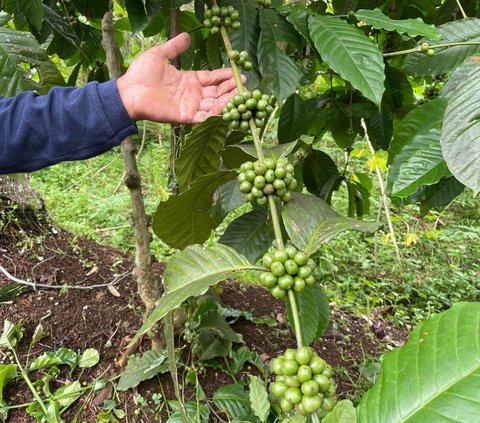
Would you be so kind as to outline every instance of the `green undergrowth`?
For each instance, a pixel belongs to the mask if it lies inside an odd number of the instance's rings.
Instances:
[[[124,166],[120,148],[115,148],[109,152],[89,160],[62,163],[31,174],[31,182],[34,188],[38,190],[44,199],[51,217],[58,226],[71,232],[76,235],[81,235],[127,251],[134,251],[135,247],[133,228],[131,222],[131,207],[129,191],[122,182]],[[167,198],[169,150],[169,137],[160,131],[160,138],[156,133],[147,129],[147,140],[139,156],[138,164],[141,175],[146,208],[149,214],[154,212],[160,200]],[[171,255],[171,249],[158,239],[153,240],[152,249],[160,257]],[[138,147],[140,147],[141,139],[139,134],[137,138]]]
[[[320,265],[319,275],[330,299],[340,307],[359,313],[368,314],[378,307],[390,306],[390,318],[400,325],[412,324],[435,312],[447,309],[456,301],[480,301],[480,288],[478,282],[480,275],[480,198],[475,198],[471,191],[466,191],[443,211],[432,211],[426,216],[421,216],[416,206],[398,207],[392,206],[393,220],[401,254],[401,263],[399,264],[386,226],[373,237],[348,231],[324,246],[318,256]],[[130,199],[128,191],[121,181],[123,173],[123,161],[119,148],[91,160],[65,163],[31,174],[32,184],[41,194],[53,219],[59,226],[72,232],[132,252],[135,244],[130,215]],[[168,197],[168,161],[169,152],[168,135],[160,143],[154,131],[148,131],[148,139],[139,157],[139,168],[142,175],[147,213],[154,213],[160,199]],[[365,216],[365,220],[375,220],[379,201],[378,186],[371,172],[373,188],[369,215]],[[160,260],[168,258],[174,251],[155,237],[151,247]],[[341,190],[333,196],[335,207],[342,213],[346,208],[346,190]],[[365,158],[355,160],[354,166],[368,172]],[[248,209],[244,207],[231,213],[227,220],[232,220]],[[211,237],[210,242],[218,238],[226,226],[222,225]]]
[[[480,258],[477,253],[480,249],[480,198],[475,199],[471,192],[465,192],[442,213],[432,212],[424,217],[420,216],[416,207],[410,206],[400,211],[394,207],[394,225],[401,255],[400,264],[397,260],[392,243],[384,229],[378,232],[376,237],[353,233],[345,233],[323,247],[319,255],[320,267],[320,277],[330,299],[340,307],[368,315],[379,307],[389,307],[386,316],[400,325],[413,324],[433,313],[448,309],[452,304],[461,301],[480,301]]]

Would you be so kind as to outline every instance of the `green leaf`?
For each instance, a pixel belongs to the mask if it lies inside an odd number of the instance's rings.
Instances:
[[[205,121],[193,127],[192,131],[187,135],[179,157],[176,163],[176,174],[181,193],[188,188],[195,179],[206,174],[213,173],[218,170],[220,162],[220,153],[224,147],[226,134],[228,130],[228,123],[223,120],[221,116],[212,116]]]
[[[381,110],[377,112],[374,116],[366,120],[367,131],[371,141],[376,150],[380,149],[388,150],[393,132],[393,114],[390,107],[384,101],[382,104]]]
[[[231,348],[231,342],[225,340],[217,336],[217,334],[212,331],[202,331],[198,336],[198,341],[197,348],[195,348],[195,354],[197,354],[199,359],[200,360],[204,361],[212,359],[216,357],[227,357]]]
[[[280,41],[288,43],[296,47],[300,47],[301,43],[301,38],[298,33],[295,29],[293,25],[284,18],[277,10],[273,9],[265,8],[264,11],[275,33],[275,38]]]
[[[277,326],[277,322],[275,318],[266,316],[262,317],[255,317],[250,311],[244,310],[240,310],[232,308],[224,308],[223,313],[225,317],[231,317],[237,319],[240,317],[244,318],[244,319],[253,323],[256,325],[266,325],[269,327],[273,327]]]
[[[52,397],[52,400],[57,402],[63,407],[61,408],[66,408],[73,404],[77,399],[79,399],[82,394],[82,386],[80,382],[76,380],[61,387],[55,391]]]
[[[210,248],[206,248],[200,245],[192,245],[171,258],[164,273],[165,288],[166,292],[150,315],[146,319],[130,344],[143,334],[149,331],[153,325],[170,311],[176,308],[187,298],[204,294],[210,286],[235,275],[236,272],[249,269],[260,270],[263,269],[249,264],[248,260],[229,247],[220,244],[216,244]]]
[[[378,223],[360,221],[353,219],[340,216],[321,199],[310,195],[296,193],[292,193],[292,200],[285,205],[282,214],[285,228],[290,238],[298,248],[305,250],[308,254],[312,254],[318,250],[323,243],[327,242],[347,230],[351,230],[366,233],[372,233],[379,229]]]
[[[408,197],[416,192],[420,186],[427,185],[432,185],[436,183],[443,177],[449,174],[446,164],[443,157],[440,142],[440,129],[431,129],[429,132],[417,135],[394,159],[391,168],[397,175],[393,182],[391,189],[391,195],[402,198]]]
[[[210,213],[216,224],[218,225],[224,220],[228,213],[236,209],[245,204],[242,193],[239,188],[239,183],[237,179],[234,179],[227,182],[218,188],[214,196],[216,200],[214,205],[210,211]]]
[[[17,366],[13,364],[7,364],[9,365],[1,364],[0,365],[0,409],[3,403],[4,406],[3,394],[3,390],[7,384],[18,376],[17,370]]]
[[[188,418],[189,422],[200,423],[209,423],[210,410],[208,406],[204,404],[192,401],[188,401],[190,402],[185,403],[185,408]],[[179,406],[177,401],[168,401],[169,406],[176,412],[172,413],[166,423],[185,423],[182,415],[179,410]]]
[[[280,104],[288,97],[295,92],[299,84],[302,73],[299,66],[284,52],[276,45],[280,40],[277,36],[276,30],[274,26],[275,22],[272,19],[272,15],[263,8],[259,9],[259,19],[261,31],[258,43],[258,59],[260,70],[265,81],[271,88],[272,93],[275,95]]]
[[[48,336],[48,334],[45,330],[43,326],[40,322],[36,327],[33,335],[31,340],[29,348],[31,348],[38,343],[44,338]]]
[[[469,57],[472,56],[480,51],[480,45],[462,45],[440,49],[442,48],[435,49],[435,55],[431,57],[419,52],[407,56],[404,65],[404,70],[411,75],[419,77],[434,76],[442,75],[452,71]],[[420,43],[427,42],[432,45],[441,44],[463,42],[480,42],[480,19],[476,18],[467,18],[447,23],[436,28],[442,36],[442,40],[432,42],[422,39]]]
[[[64,59],[71,57],[73,54],[78,53],[80,41],[78,36],[73,29],[56,10],[54,10],[44,4],[43,6],[45,14],[45,21],[54,29],[54,39],[48,49],[51,54],[57,54]]]
[[[251,0],[227,0],[221,4],[225,6],[232,5],[239,13],[239,21],[241,25],[238,30],[229,30],[228,34],[233,48],[239,51],[245,50],[248,52],[249,60],[253,65],[253,69],[249,72],[246,85],[250,89],[256,88],[261,78],[257,57],[257,48],[260,31],[258,15],[258,9],[252,5]]]
[[[235,383],[233,384],[223,386],[216,391],[213,397],[213,401],[219,410],[225,411],[232,420],[251,413],[249,397],[242,384],[240,383]]]
[[[43,23],[44,14],[44,10],[42,4],[42,0],[16,0],[21,10],[31,24],[39,31],[41,31]]]
[[[27,413],[36,418],[37,422],[56,423],[64,423],[64,420],[62,420],[60,414],[60,410],[61,406],[59,402],[52,399],[45,401],[46,410],[47,412],[46,414],[40,405],[38,401],[31,403],[26,409]]]
[[[440,96],[447,99],[454,93],[458,86],[460,84],[464,81],[469,73],[478,66],[478,61],[480,60],[480,56],[476,55],[469,58],[452,72],[441,88],[440,91]]]
[[[240,348],[233,352],[231,357],[232,359],[231,370],[234,375],[238,374],[243,368],[245,364],[251,360],[254,360],[255,352],[251,350],[248,346],[245,345],[240,347]]]
[[[395,349],[383,357],[380,374],[375,384],[363,398],[357,409],[358,422],[381,423],[422,422],[471,422],[473,416],[477,416],[480,402],[480,303],[457,303],[450,310],[433,316],[414,328],[405,346]]]
[[[286,16],[287,20],[292,24],[308,43],[313,44],[311,39],[310,34],[308,27],[308,17],[312,12],[302,4],[295,3],[291,3],[279,7],[277,10],[282,14]]]
[[[241,164],[246,161],[256,161],[258,157],[255,147],[251,144],[238,144],[226,147],[222,155],[224,163],[229,169],[240,167]],[[264,147],[263,152],[266,157],[274,157],[278,158],[282,157],[286,157],[294,151],[298,145],[297,141],[289,143],[276,145],[269,147]]]
[[[303,162],[302,174],[305,186],[310,193],[320,197],[325,201],[329,202],[333,190],[338,189],[340,182],[340,174],[336,165],[332,158],[325,152],[318,150],[311,150]]]
[[[425,215],[431,208],[445,206],[447,205],[463,192],[465,186],[454,177],[450,177],[444,178],[436,184],[432,186],[426,187],[424,194],[422,197],[421,208],[421,212]]]
[[[210,215],[209,211],[212,205],[212,197],[217,188],[236,176],[236,172],[232,171],[220,171],[215,173],[202,176],[198,178],[194,181],[189,189],[177,196],[172,196],[165,202],[161,202],[153,216],[153,229],[156,235],[170,246],[181,249],[192,244],[204,242],[210,235],[211,230],[216,227],[216,223]]]
[[[249,391],[249,395],[251,407],[255,414],[259,419],[262,423],[266,422],[270,412],[270,404],[267,391],[264,385],[260,379],[256,376],[250,375]]]
[[[4,328],[2,333],[0,337],[0,347],[2,347],[11,350],[16,350],[19,343],[23,336],[23,329],[20,321],[15,325],[8,320],[4,320]]]
[[[151,20],[155,17],[158,12],[160,8],[160,0],[125,0],[125,5],[128,15],[134,34],[138,33],[147,27]]]
[[[52,352],[46,352],[41,355],[34,360],[31,364],[29,369],[30,371],[35,370],[41,369],[64,364],[68,365],[72,370],[77,366],[78,354],[74,351],[68,348],[61,348],[57,350]]]
[[[229,225],[224,233],[219,240],[220,243],[227,245],[233,248],[237,251],[246,256],[251,263],[255,263],[264,254],[271,244],[274,238],[273,228],[268,219],[269,213],[267,207],[260,207],[242,215],[236,219]]]
[[[216,298],[205,298],[201,303],[195,314],[195,318],[199,321],[197,328],[198,332],[209,331],[221,338],[232,342],[239,343],[243,342],[242,336],[233,330],[223,314],[219,303]]]
[[[13,96],[22,91],[36,90],[40,93],[45,93],[52,85],[64,85],[65,83],[60,73],[33,36],[27,32],[17,31],[11,29],[7,27],[0,27],[0,63],[2,63],[2,71],[0,74],[0,96]],[[29,64],[31,68],[35,68],[39,77],[39,82],[36,82],[32,79],[30,70],[25,68],[25,64]]]
[[[306,124],[307,119],[309,112],[309,102],[305,100],[295,92],[285,102],[281,110],[278,126],[278,139],[281,144],[294,141],[304,134],[308,126]]]
[[[322,287],[318,284],[313,285],[304,290],[299,293],[295,293],[295,296],[299,312],[300,324],[302,331],[302,337],[304,345],[309,345],[316,341],[324,332],[328,325],[329,319],[329,307],[328,300]],[[287,310],[290,326],[294,329],[294,324],[290,301],[287,296]]]
[[[413,138],[419,134],[426,133],[432,129],[441,128],[443,121],[444,112],[447,105],[447,99],[438,98],[437,99],[427,102],[420,106],[415,108],[403,118],[403,120],[396,126],[391,144],[389,150],[388,164],[392,163],[395,156],[408,144],[412,142]],[[397,175],[391,175],[391,169],[388,177]]]
[[[424,23],[421,18],[412,19],[394,20],[383,14],[379,8],[372,10],[361,9],[352,14],[360,21],[362,21],[367,25],[369,25],[376,29],[383,29],[389,31],[395,31],[401,34],[408,34],[410,37],[423,36],[433,40],[442,38],[435,26]]]
[[[335,17],[314,15],[309,17],[310,34],[316,48],[328,66],[346,80],[356,89],[380,108],[380,106],[384,90],[385,68],[383,57],[376,44],[359,29],[352,25]]]
[[[129,358],[126,368],[121,374],[117,387],[118,391],[125,391],[129,389],[137,387],[142,381],[150,379],[160,373],[164,373],[168,371],[168,361],[166,353],[163,351],[156,351],[150,350],[145,352],[142,356],[138,355],[134,355]]]
[[[72,0],[72,2],[79,11],[83,15],[89,18],[101,19],[105,13],[108,9],[108,0],[94,0],[96,1],[88,0]]]
[[[338,402],[333,410],[326,416],[322,419],[322,423],[357,423],[356,411],[353,403],[349,400],[343,400]]]
[[[100,361],[100,357],[99,353],[96,349],[92,348],[88,348],[83,352],[79,358],[78,362],[78,366],[81,368],[90,368],[95,366]]]
[[[480,73],[480,65],[469,72],[465,79],[451,95],[445,114],[441,137],[441,145],[447,166],[456,179],[476,192],[480,191],[480,118],[478,112],[478,102],[480,98],[480,91],[478,80]]]
[[[12,18],[12,16],[5,12],[1,11],[0,12],[0,27],[3,26],[5,26]]]

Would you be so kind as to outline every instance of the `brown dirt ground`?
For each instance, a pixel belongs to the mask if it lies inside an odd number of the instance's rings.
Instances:
[[[119,357],[126,338],[131,337],[140,326],[142,318],[142,306],[137,294],[134,280],[129,276],[114,286],[120,295],[105,288],[90,290],[70,290],[64,293],[53,289],[32,290],[16,297],[12,303],[0,305],[0,319],[15,322],[21,321],[25,328],[24,339],[19,350],[20,357],[24,360],[29,340],[40,319],[50,335],[32,349],[31,356],[36,357],[43,352],[63,347],[81,351],[87,348],[95,348],[101,353],[101,363],[83,373],[82,380],[90,381],[107,369],[108,375],[115,375],[115,360]],[[16,277],[52,285],[72,284],[85,286],[110,282],[118,275],[130,271],[133,264],[133,256],[86,239],[73,237],[67,233],[63,232],[34,238],[27,238],[20,243],[11,237],[0,237],[0,264]],[[350,396],[359,382],[359,370],[366,358],[378,356],[392,346],[402,344],[407,336],[404,332],[392,326],[387,319],[389,310],[375,310],[369,318],[334,309],[328,329],[314,347],[337,371],[339,398]],[[242,335],[247,345],[258,352],[266,362],[287,348],[295,346],[295,340],[285,321],[285,310],[282,302],[274,300],[266,291],[225,281],[221,286],[221,298],[225,305],[236,309],[249,310],[257,317],[273,316],[279,323],[274,327],[254,324],[243,319],[238,320],[232,327]],[[133,414],[137,407],[133,399],[138,392],[148,398],[162,386],[167,399],[174,399],[172,384],[167,374],[143,384],[136,389],[119,394],[120,408],[127,412],[128,421],[141,422],[160,421],[154,414],[153,407],[142,407],[139,415]],[[103,401],[112,391],[105,391],[89,399],[83,397],[62,416],[69,423],[82,405],[79,422],[95,422]],[[207,396],[211,396],[218,387],[232,382],[229,376],[209,367],[200,382]],[[10,405],[31,401],[32,395],[23,381],[17,381],[6,387],[5,398]],[[36,421],[22,409],[11,411],[8,422],[19,423]],[[7,278],[0,272],[0,287],[7,283]],[[70,378],[66,371],[56,378],[61,381]],[[148,350],[148,341],[140,346],[140,351]],[[164,266],[158,263],[155,270],[162,272]],[[249,374],[247,368],[243,376]]]

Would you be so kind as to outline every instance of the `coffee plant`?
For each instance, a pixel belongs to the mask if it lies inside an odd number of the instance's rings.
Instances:
[[[383,150],[388,156],[387,196],[397,205],[418,204],[422,213],[448,204],[467,187],[476,192],[480,190],[480,122],[477,109],[480,98],[480,8],[476,1],[440,0],[402,2],[382,0],[287,2],[261,0],[188,1],[128,0],[115,2],[129,17],[118,16],[116,26],[119,37],[124,30],[147,36],[169,33],[174,11],[181,31],[191,32],[193,46],[180,59],[182,69],[210,69],[232,66],[238,90],[222,113],[184,131],[175,156],[175,185],[178,193],[161,203],[153,217],[153,232],[167,244],[181,251],[170,259],[164,275],[165,293],[136,335],[146,334],[160,319],[166,322],[170,362],[174,362],[172,312],[187,299],[205,294],[210,287],[229,277],[242,278],[269,290],[276,299],[285,301],[297,348],[283,352],[273,360],[269,386],[252,377],[250,387],[256,402],[251,411],[261,422],[276,418],[281,421],[368,422],[471,422],[477,417],[480,400],[479,327],[480,307],[475,303],[461,303],[415,327],[406,345],[385,355],[378,380],[356,407],[344,400],[335,405],[335,382],[330,368],[311,346],[322,334],[328,321],[328,306],[314,260],[323,243],[348,230],[371,234],[380,226],[362,219],[369,214],[372,185],[371,175],[356,170],[351,159],[370,141],[375,161]],[[11,95],[26,90],[45,92],[53,85],[75,84],[77,78],[105,80],[105,68],[98,27],[108,1],[78,0],[44,1],[0,0],[0,79],[0,95]],[[202,245],[233,210],[237,215],[213,246]],[[346,217],[333,210],[334,198],[347,198]],[[62,61],[70,68],[67,83],[52,59]],[[185,420],[189,408],[179,404],[178,412]],[[241,71],[247,75],[246,85],[242,82]]]

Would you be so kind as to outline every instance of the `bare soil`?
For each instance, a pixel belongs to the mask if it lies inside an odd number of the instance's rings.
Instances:
[[[26,330],[19,351],[20,358],[25,362],[27,346],[40,320],[50,334],[31,350],[31,358],[44,352],[66,347],[80,351],[94,347],[100,352],[101,360],[99,364],[83,373],[82,380],[91,381],[106,370],[109,377],[119,373],[114,364],[121,354],[126,342],[140,327],[143,315],[141,302],[136,293],[135,282],[130,274],[115,285],[115,289],[99,288],[88,290],[33,289],[0,306],[0,319],[15,322],[21,321]],[[87,286],[108,283],[132,269],[134,259],[132,255],[82,238],[76,238],[64,232],[22,239],[21,243],[13,237],[0,237],[0,264],[18,278],[54,286],[66,284]],[[364,361],[370,357],[377,357],[392,346],[400,345],[406,340],[406,333],[388,322],[389,309],[376,310],[369,316],[358,316],[336,309],[333,305],[331,319],[327,332],[313,347],[336,369],[339,398],[350,397],[354,389],[365,385],[359,375]],[[241,318],[233,324],[233,329],[242,334],[246,345],[255,350],[266,363],[287,348],[295,346],[295,340],[287,324],[283,302],[274,299],[265,290],[250,286],[241,286],[231,281],[220,283],[221,299],[226,306],[242,310],[249,310],[257,317],[274,317],[278,323],[275,327],[254,324]],[[137,406],[133,398],[138,393],[148,399],[162,388],[167,399],[174,399],[173,388],[168,374],[141,384],[137,389],[119,393],[120,408],[127,413],[128,421],[143,422],[165,421],[165,413],[155,416],[154,407]],[[78,422],[95,422],[104,399],[112,398],[111,388],[90,397],[84,396],[62,416],[69,423],[80,409]],[[207,396],[211,396],[219,386],[233,382],[228,375],[208,367],[200,382]],[[8,404],[19,404],[32,401],[32,395],[25,383],[19,380],[8,384],[4,397]],[[9,423],[36,422],[22,408],[9,413]],[[56,378],[60,383],[69,381],[70,376],[67,371]],[[10,281],[0,272],[0,288]],[[148,350],[148,341],[144,341],[138,352]],[[156,270],[162,273],[164,265],[156,264]],[[186,396],[194,394],[187,389]],[[246,368],[243,377],[251,370]],[[71,377],[78,377],[78,372]]]

